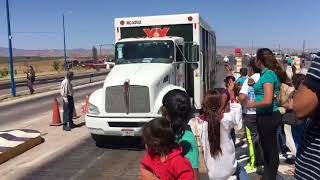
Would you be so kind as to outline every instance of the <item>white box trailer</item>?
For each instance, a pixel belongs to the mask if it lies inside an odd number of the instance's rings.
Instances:
[[[156,117],[162,116],[160,110],[162,103],[162,98],[169,91],[175,89],[183,89],[187,91],[195,108],[200,109],[203,95],[208,89],[213,88],[215,82],[216,64],[216,40],[215,33],[207,23],[201,18],[199,14],[190,14],[168,15],[139,17],[119,18],[115,19],[115,65],[105,80],[103,88],[96,91],[89,97],[89,108],[86,118],[86,125],[96,141],[98,142],[98,137],[102,135],[127,136],[136,136],[140,135],[140,130],[143,124]]]

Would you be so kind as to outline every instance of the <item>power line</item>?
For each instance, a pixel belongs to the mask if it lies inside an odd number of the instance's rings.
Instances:
[[[16,31],[12,32],[12,34],[61,34],[64,32],[56,31]],[[68,31],[68,33],[108,33],[105,31],[94,31],[85,30],[81,31]],[[0,32],[1,35],[3,33],[4,34],[7,32],[1,31]]]

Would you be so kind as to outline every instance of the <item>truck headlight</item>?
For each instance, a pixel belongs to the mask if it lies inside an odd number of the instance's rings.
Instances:
[[[88,114],[90,114],[99,115],[100,113],[98,107],[90,103],[88,103]]]

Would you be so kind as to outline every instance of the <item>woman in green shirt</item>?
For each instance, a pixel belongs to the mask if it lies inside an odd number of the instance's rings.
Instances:
[[[171,126],[176,136],[176,141],[182,146],[184,155],[190,162],[194,171],[194,179],[197,180],[199,179],[198,170],[199,165],[198,162],[198,148],[197,141],[188,123],[191,118],[192,120],[192,111],[189,97],[186,92],[181,90],[176,89],[168,92],[164,97],[162,101],[163,107],[163,116],[171,122]]]
[[[285,82],[287,77],[285,72],[275,58],[271,50],[266,48],[262,48],[257,51],[256,63],[258,67],[262,70],[261,75],[259,81],[254,84],[253,87],[255,91],[255,101],[248,101],[247,108],[256,108],[257,114],[257,126],[262,148],[263,148],[264,164],[264,173],[262,179],[265,180],[274,180],[276,179],[279,163],[279,153],[277,147],[277,138],[276,133],[277,129],[280,124],[281,120],[281,116],[278,107],[277,96],[280,90],[281,83]]]

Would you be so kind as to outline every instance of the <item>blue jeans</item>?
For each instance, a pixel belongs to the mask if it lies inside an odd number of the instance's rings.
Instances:
[[[238,164],[240,163],[238,163],[236,171],[234,175],[236,175],[238,180],[249,180],[246,170],[240,165]]]
[[[296,148],[298,150],[301,143],[302,133],[303,135],[303,130],[305,126],[305,122],[303,122],[303,123],[292,127],[292,134],[294,142],[295,142]]]
[[[73,124],[73,120],[72,120],[74,108],[74,100],[72,96],[68,96],[68,98],[67,96],[68,102],[63,102],[63,124],[66,125],[69,123],[69,125]]]
[[[278,126],[277,131],[277,139],[278,147],[279,151],[283,154],[286,154],[287,153],[286,138],[285,136],[283,127],[284,125],[282,122],[280,126]]]

